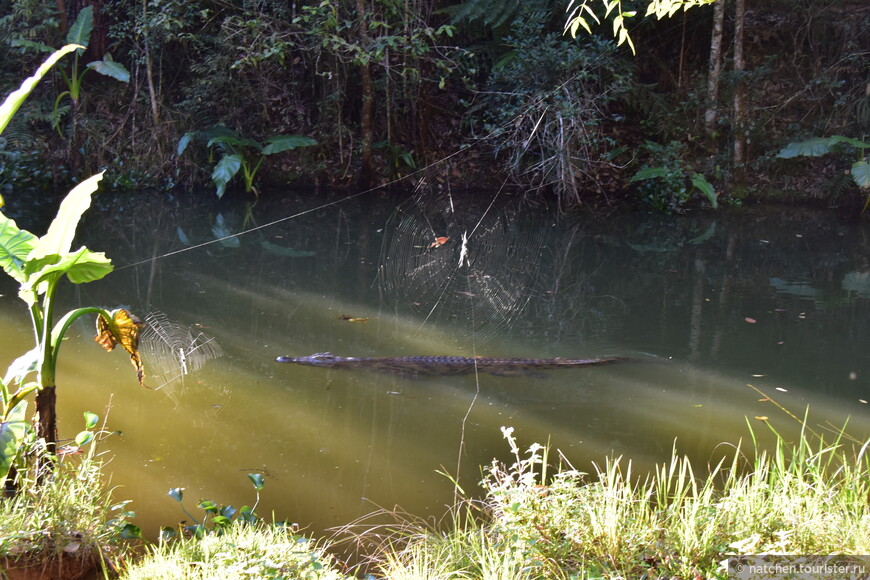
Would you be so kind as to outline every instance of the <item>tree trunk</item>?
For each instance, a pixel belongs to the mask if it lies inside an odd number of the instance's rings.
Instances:
[[[37,439],[45,440],[47,455],[37,455],[37,478],[41,483],[53,465],[51,457],[56,453],[58,435],[57,428],[56,405],[56,386],[46,386],[37,391],[35,399],[36,411],[34,417]]]
[[[716,155],[716,126],[718,118],[718,98],[721,70],[723,29],[724,31],[725,0],[720,0],[714,4],[714,26],[712,35],[709,62],[707,96],[707,106],[705,114],[705,133],[712,153]]]
[[[744,183],[746,155],[745,150],[746,137],[745,132],[745,124],[744,97],[745,85],[742,78],[745,67],[744,47],[743,43],[744,33],[745,0],[736,0],[735,15],[734,44],[734,60],[733,67],[736,79],[733,106],[733,126],[734,138],[733,163],[737,184]]]
[[[357,182],[357,186],[362,190],[368,189],[371,185],[372,179],[372,146],[373,140],[372,127],[373,86],[371,68],[367,55],[362,55],[359,66],[361,78],[361,113],[360,117],[361,133],[361,164]],[[356,0],[356,4],[360,42],[365,49],[370,45],[366,19],[366,12],[364,0]]]

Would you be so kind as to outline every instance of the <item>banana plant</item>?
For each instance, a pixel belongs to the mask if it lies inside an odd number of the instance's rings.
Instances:
[[[112,271],[113,266],[104,253],[93,252],[84,246],[73,252],[72,245],[78,223],[87,209],[102,177],[101,172],[79,184],[66,196],[45,235],[40,237],[18,227],[15,221],[0,213],[0,267],[19,284],[19,296],[28,307],[33,328],[35,346],[12,363],[0,383],[0,481],[5,480],[30,427],[26,420],[27,396],[36,392],[36,436],[44,441],[48,450],[53,453],[57,439],[56,410],[56,370],[59,351],[65,335],[71,324],[83,315],[97,314],[97,342],[110,351],[119,343],[130,353],[140,384],[144,385],[144,373],[138,349],[140,321],[123,308],[111,311],[95,307],[78,308],[67,313],[55,322],[55,291],[63,278],[77,284],[99,280]],[[51,55],[41,67],[4,101],[0,109],[0,133],[37,83],[63,55],[77,49],[77,45],[68,45]]]
[[[205,141],[212,160],[211,151],[213,147],[218,149],[222,154],[211,175],[212,180],[215,185],[218,198],[222,197],[229,183],[241,170],[246,192],[259,195],[254,185],[256,175],[267,156],[298,148],[316,145],[317,141],[311,138],[299,135],[278,135],[267,138],[262,144],[253,139],[241,137],[238,133],[222,125],[218,125],[207,130],[190,132],[182,136],[177,147],[177,154],[179,158],[193,139]]]

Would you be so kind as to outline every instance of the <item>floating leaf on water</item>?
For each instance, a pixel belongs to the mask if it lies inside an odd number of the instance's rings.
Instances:
[[[868,403],[867,400],[862,399],[858,399],[859,402],[863,404],[867,404]]]
[[[755,419],[762,421],[767,421],[768,419],[768,417],[766,416],[755,416]]]
[[[429,246],[430,249],[439,247],[445,244],[451,238],[444,236],[440,237],[435,237],[434,242],[432,242]]]
[[[776,390],[783,392],[788,392],[787,389],[780,387],[776,387]]]
[[[754,324],[757,323],[757,319],[756,321],[755,319],[750,317],[746,317],[744,320],[748,323],[750,324]]]
[[[352,317],[346,314],[343,314],[338,317],[339,320],[356,323],[366,323],[369,319],[365,317]]]

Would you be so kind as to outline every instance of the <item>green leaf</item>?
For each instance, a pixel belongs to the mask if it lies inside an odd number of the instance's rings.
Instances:
[[[120,63],[113,61],[104,60],[102,61],[96,61],[88,63],[87,67],[105,76],[108,76],[125,83],[129,83],[130,77],[129,71]]]
[[[97,414],[87,411],[83,413],[85,421],[85,425],[86,429],[91,429],[95,428],[98,422],[99,418]]]
[[[851,173],[854,180],[860,188],[866,188],[870,187],[870,162],[864,161],[857,161],[851,167]]]
[[[714,188],[705,177],[705,176],[699,173],[695,173],[691,179],[693,186],[703,193],[714,209],[718,208],[718,199]]]
[[[121,538],[130,539],[136,538],[137,539],[143,539],[143,536],[141,528],[131,523],[126,523],[121,531],[120,536]],[[161,530],[161,538],[163,538],[163,530]]]
[[[77,446],[81,447],[91,442],[94,438],[94,434],[89,431],[82,431],[77,434],[75,438],[75,442]]]
[[[10,42],[10,46],[15,47],[27,48],[35,50],[39,52],[48,53],[54,52],[54,48],[42,43],[24,39],[14,39]]]
[[[53,254],[64,255],[70,251],[77,227],[83,213],[90,207],[91,197],[98,187],[98,182],[102,179],[103,171],[89,178],[74,188],[61,203],[60,207],[45,236],[39,239],[28,259],[36,259]]]
[[[243,160],[241,155],[225,155],[216,165],[211,176],[212,180],[217,187],[216,193],[219,199],[223,196],[227,185],[238,172],[242,165]]]
[[[207,147],[211,147],[218,144],[222,144],[229,145],[231,150],[236,147],[246,148],[252,148],[260,152],[262,151],[262,145],[253,139],[245,138],[234,135],[221,135],[209,139],[207,143]]]
[[[648,167],[640,170],[629,180],[631,182],[668,176],[672,171],[664,167]]]
[[[836,142],[830,138],[822,138],[816,137],[803,141],[790,143],[777,154],[777,157],[787,159],[799,156],[807,156],[814,157],[824,155],[830,152],[831,148]]]
[[[67,45],[56,51],[39,67],[34,75],[28,78],[21,84],[20,88],[9,95],[0,108],[0,134],[5,129],[14,114],[29,94],[43,77],[60,58],[72,51],[82,47],[78,45]]]
[[[281,135],[268,138],[266,141],[266,145],[262,150],[262,154],[267,155],[275,154],[294,149],[298,147],[305,147],[317,145],[317,141],[309,137],[298,135]]]
[[[211,512],[216,513],[218,512],[218,506],[211,500],[203,500],[199,502],[197,507],[207,512]]]
[[[50,282],[64,275],[73,283],[77,284],[91,282],[103,278],[113,270],[112,262],[101,252],[94,252],[83,246],[77,252],[65,254],[55,263],[46,265],[37,272],[33,273],[27,283],[22,286],[23,291],[35,288],[44,282]]]
[[[179,141],[177,148],[177,155],[180,156],[184,151],[195,136],[197,134],[194,132],[185,133]]]
[[[212,518],[212,523],[217,527],[227,527],[232,523],[230,519],[221,515],[219,515]]]
[[[37,237],[26,230],[20,230],[14,221],[0,213],[0,264],[6,273],[12,277],[21,284],[27,279],[24,270],[24,265],[27,257],[33,249],[37,241]]]
[[[9,412],[0,425],[0,482],[4,482],[23,442],[27,430],[29,426],[25,419],[27,402],[22,400]]]
[[[3,382],[8,385],[14,383],[20,384],[28,374],[37,370],[42,354],[42,350],[38,345],[25,354],[20,356],[10,364],[4,377]]]
[[[168,491],[168,495],[180,503],[183,498],[183,492],[184,488],[172,488]]]
[[[256,473],[249,473],[248,477],[251,481],[257,491],[261,491],[263,488],[265,483],[262,474]]]
[[[856,139],[839,135],[835,135],[830,138],[833,143],[845,143],[854,147],[861,150],[870,148],[870,143],[866,142]]]
[[[67,44],[76,44],[81,45],[79,52],[80,54],[88,45],[94,21],[93,10],[93,6],[87,6],[81,9],[75,21],[69,29],[66,39]]]

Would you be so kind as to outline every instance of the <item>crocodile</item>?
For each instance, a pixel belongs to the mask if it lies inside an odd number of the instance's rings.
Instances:
[[[503,358],[451,356],[447,355],[391,357],[377,357],[371,358],[338,356],[327,352],[300,357],[278,356],[277,362],[332,368],[362,369],[393,373],[441,376],[458,375],[482,372],[504,376],[528,374],[543,370],[562,368],[574,368],[583,366],[608,364],[626,360],[621,357],[602,357],[582,359],[554,358]]]

